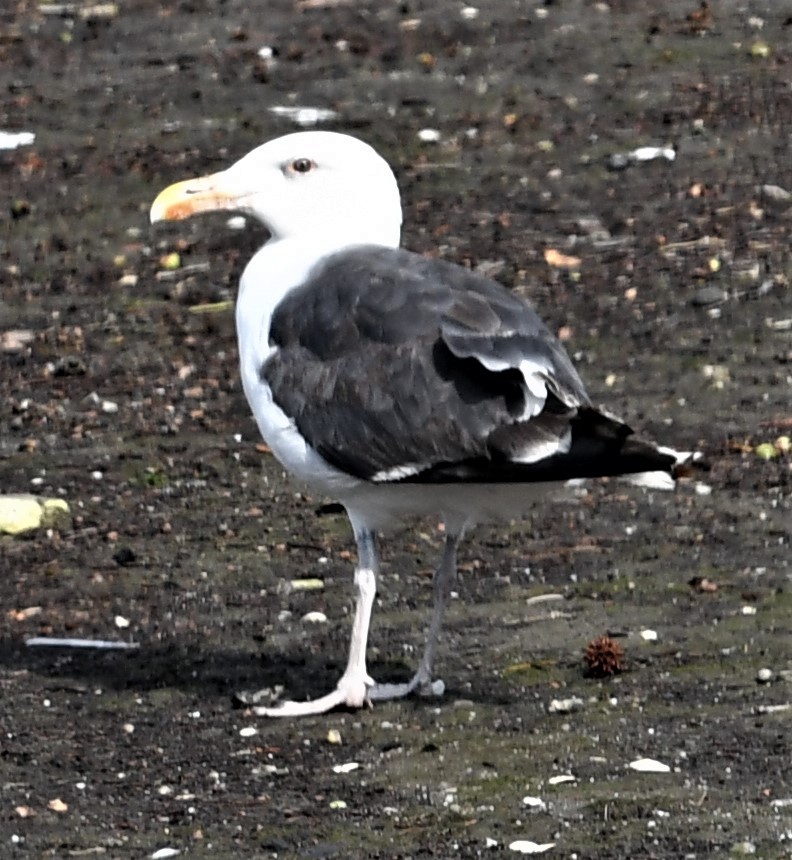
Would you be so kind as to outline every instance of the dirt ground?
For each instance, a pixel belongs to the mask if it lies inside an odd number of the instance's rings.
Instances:
[[[791,459],[783,440],[792,425],[792,17],[786,4],[765,0],[649,4],[572,0],[482,3],[477,10],[457,2],[125,0],[116,8],[77,2],[59,10],[15,0],[0,10],[0,130],[35,132],[35,144],[0,153],[4,205],[0,211],[0,491],[64,497],[72,508],[73,527],[0,540],[0,857],[163,857],[232,858],[431,858],[516,856],[512,842],[554,843],[545,856],[572,858],[702,858],[754,853],[761,858],[792,857],[790,543]],[[594,396],[650,438],[704,451],[713,468],[663,495],[603,483],[568,504],[548,502],[526,523],[478,529],[467,542],[437,667],[448,688],[440,700],[412,700],[292,722],[258,720],[232,701],[237,690],[280,685],[295,698],[329,690],[344,665],[350,621],[353,544],[345,518],[288,481],[260,443],[239,384],[232,303],[240,270],[264,235],[259,229],[231,230],[223,217],[150,229],[147,207],[166,183],[221,168],[262,141],[297,128],[276,106],[335,110],[323,127],[362,135],[394,164],[403,190],[406,246],[486,271],[529,297],[565,340]],[[389,538],[372,635],[372,673],[382,680],[409,678],[422,640],[441,535],[426,521]],[[581,655],[591,637],[616,634],[626,653],[623,673],[603,680],[587,675]],[[126,651],[27,647],[30,636],[77,637],[139,643]],[[672,146],[677,158],[640,162],[623,157],[640,146]],[[669,765],[666,773],[636,772],[628,764],[645,756]],[[321,578],[321,590],[293,590],[291,579]],[[312,610],[327,614],[326,624],[302,621]]]

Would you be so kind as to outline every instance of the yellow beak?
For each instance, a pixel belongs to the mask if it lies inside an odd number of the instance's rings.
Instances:
[[[151,223],[167,220],[181,220],[200,213],[213,211],[234,209],[238,207],[238,196],[223,188],[225,175],[221,172],[198,178],[179,182],[165,188],[156,198],[151,207],[150,214]]]

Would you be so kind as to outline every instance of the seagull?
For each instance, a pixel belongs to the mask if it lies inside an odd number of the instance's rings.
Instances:
[[[442,695],[444,685],[432,675],[445,608],[456,572],[458,546],[467,529],[483,520],[520,518],[555,485],[576,479],[629,475],[672,488],[677,465],[690,457],[634,438],[629,426],[593,406],[582,381],[561,344],[526,301],[490,278],[443,260],[430,259],[400,247],[402,212],[397,181],[388,163],[367,143],[339,132],[313,131],[286,135],[263,144],[221,172],[172,184],[157,196],[149,212],[152,223],[214,211],[234,211],[261,221],[271,236],[244,269],[235,310],[242,383],[263,438],[284,467],[302,482],[339,501],[347,511],[357,547],[356,600],[347,665],[334,690],[310,701],[286,701],[254,709],[259,716],[296,717],[417,694]],[[407,516],[438,515],[444,524],[445,546],[433,580],[433,607],[423,654],[412,680],[404,683],[376,683],[367,671],[366,650],[379,566],[377,534]]]

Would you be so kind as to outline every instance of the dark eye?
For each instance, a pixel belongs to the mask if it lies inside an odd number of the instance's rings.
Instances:
[[[289,167],[291,172],[294,173],[304,174],[310,172],[316,165],[311,159],[305,158],[298,158],[292,161]]]

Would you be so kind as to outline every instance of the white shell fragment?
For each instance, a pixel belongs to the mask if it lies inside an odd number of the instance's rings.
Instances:
[[[153,852],[150,856],[151,860],[168,860],[168,859],[176,856],[181,853],[179,849],[168,847],[164,847]]]
[[[332,768],[333,772],[337,774],[343,774],[351,772],[357,770],[361,765],[357,762],[350,762],[334,765]]]
[[[631,151],[614,153],[608,157],[608,164],[611,169],[616,170],[621,170],[635,164],[645,163],[657,159],[664,159],[672,163],[676,158],[676,151],[670,147],[642,146]]]
[[[317,611],[312,611],[305,614],[302,618],[303,621],[307,623],[326,623],[328,619],[324,612]]]
[[[523,805],[533,810],[540,811],[546,809],[546,804],[541,798],[533,796],[524,796],[522,800]]]
[[[657,631],[650,629],[645,629],[640,632],[641,639],[647,642],[653,642],[657,641],[658,637]]]
[[[545,843],[541,844],[528,840],[517,840],[509,844],[509,849],[516,852],[524,854],[536,854],[543,853],[554,847],[556,843]]]
[[[31,132],[16,132],[0,131],[0,150],[13,150],[21,146],[32,145],[35,140],[35,134]]]
[[[574,782],[578,779],[574,775],[570,774],[564,774],[552,777],[548,779],[548,785],[552,786],[567,783]]]
[[[244,738],[255,736],[258,732],[258,728],[250,726],[248,727],[244,727],[239,731],[239,735]]]
[[[271,114],[288,119],[292,121],[297,125],[304,128],[314,126],[320,123],[329,121],[337,117],[339,113],[330,109],[304,106],[275,106],[268,108]]]
[[[741,610],[741,614],[745,616],[757,615],[757,607],[752,605],[744,605]]]
[[[674,161],[676,157],[676,151],[669,147],[644,146],[636,149],[629,153],[629,157],[636,162],[645,162],[660,158],[663,158],[669,161]]]
[[[634,770],[639,772],[656,773],[667,773],[671,770],[670,766],[656,760],[648,758],[642,758],[637,760],[630,762],[629,767]]]

